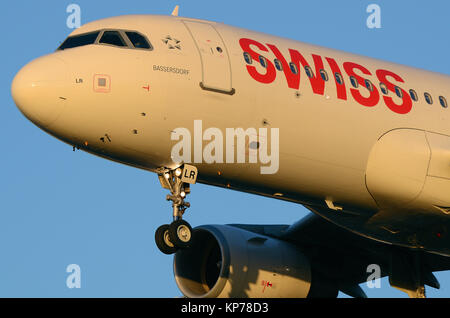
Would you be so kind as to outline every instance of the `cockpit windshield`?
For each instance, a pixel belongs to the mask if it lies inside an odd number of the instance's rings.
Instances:
[[[78,35],[72,36],[67,38],[62,45],[57,49],[62,50],[63,50],[72,48],[82,46],[93,44],[95,43],[100,33],[100,31],[96,31],[98,32],[94,32]]]
[[[101,44],[107,44],[120,47],[124,47],[127,46],[127,45],[118,31],[105,31],[102,36],[99,42]]]
[[[64,50],[93,44],[98,45],[105,45],[124,48],[137,49],[152,50],[153,48],[147,38],[143,35],[135,31],[113,30],[100,30],[98,31],[92,32],[68,37],[58,49],[59,50]]]

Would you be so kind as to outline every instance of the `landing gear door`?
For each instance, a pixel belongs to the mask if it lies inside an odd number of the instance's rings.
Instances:
[[[201,22],[183,21],[190,32],[194,40],[199,51],[202,67],[202,81],[200,85],[202,89],[233,95],[235,90],[232,87],[231,67],[227,49],[221,37],[215,28],[210,24]]]

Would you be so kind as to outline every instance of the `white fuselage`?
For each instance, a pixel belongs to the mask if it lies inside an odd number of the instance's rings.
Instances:
[[[190,163],[198,168],[200,182],[302,203],[323,216],[351,230],[376,239],[416,247],[423,247],[447,255],[446,244],[436,243],[425,234],[411,240],[411,233],[417,234],[417,226],[408,221],[410,215],[430,216],[430,228],[439,223],[439,236],[446,235],[450,202],[450,109],[442,106],[439,97],[450,99],[450,80],[447,76],[216,23],[179,17],[141,15],[117,17],[89,23],[73,32],[72,36],[98,30],[135,30],[146,36],[153,46],[152,50],[120,48],[109,45],[88,45],[56,52],[31,62],[17,75],[12,90],[17,105],[27,117],[47,132],[70,144],[97,155],[154,172],[160,167],[175,168],[181,163],[173,161],[172,150],[177,141],[171,139],[173,131],[180,127],[192,132],[192,141],[202,139],[201,149],[205,149],[210,141],[201,136],[209,127],[223,132],[225,145],[226,128],[279,129],[277,173],[261,174],[261,168],[270,164],[248,162],[253,150],[246,142],[247,160],[244,164],[224,158],[213,163],[196,160],[193,147]],[[194,122],[201,120],[202,130],[195,138]],[[372,92],[364,86],[366,78],[373,84]],[[433,100],[431,105],[425,100],[424,93],[429,93]],[[412,100],[410,88],[416,92],[419,101]],[[385,83],[388,93],[381,92],[380,83]],[[352,86],[350,75],[359,83]],[[106,86],[98,87],[100,77]],[[319,74],[324,70],[327,81]],[[309,77],[305,65],[312,70]],[[267,141],[269,150],[275,148]],[[397,96],[396,87],[402,91]]]

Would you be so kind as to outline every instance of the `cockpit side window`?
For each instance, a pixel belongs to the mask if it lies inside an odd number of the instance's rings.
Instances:
[[[144,49],[151,49],[152,47],[144,36],[136,32],[126,31],[128,32],[125,32],[128,37],[130,41],[134,46],[135,48]]]
[[[58,49],[59,50],[63,50],[77,47],[82,46],[93,44],[95,43],[99,35],[100,31],[96,31],[98,32],[94,32],[68,37]]]
[[[120,47],[124,47],[128,45],[126,43],[118,31],[105,31],[102,36],[99,42],[101,44],[107,44]]]

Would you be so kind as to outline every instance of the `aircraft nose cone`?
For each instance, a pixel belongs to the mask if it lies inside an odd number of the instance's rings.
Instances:
[[[66,92],[68,80],[68,75],[67,66],[64,61],[52,55],[39,58],[31,62],[22,68],[15,77],[12,83],[11,90],[13,99],[16,105],[27,118],[40,127],[47,127],[57,120],[63,109],[68,99]]]

